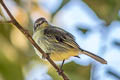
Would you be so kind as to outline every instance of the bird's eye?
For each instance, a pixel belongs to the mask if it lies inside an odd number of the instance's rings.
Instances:
[[[37,23],[37,27],[41,25],[40,22],[38,25]]]

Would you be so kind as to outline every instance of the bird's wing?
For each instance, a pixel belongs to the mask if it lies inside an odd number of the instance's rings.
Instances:
[[[46,28],[44,31],[44,35],[48,37],[52,38],[52,40],[56,41],[54,42],[62,43],[66,45],[67,45],[72,48],[72,47],[75,48],[79,48],[79,47],[75,41],[75,40],[74,36],[70,33],[60,28],[56,27],[48,27],[50,28]]]

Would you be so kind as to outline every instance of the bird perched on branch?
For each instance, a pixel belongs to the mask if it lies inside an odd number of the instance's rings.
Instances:
[[[92,53],[82,49],[80,47],[75,41],[75,40],[74,36],[70,33],[58,27],[54,26],[50,24],[49,24],[45,18],[40,18],[35,21],[33,31],[34,31],[33,34],[33,38],[35,41],[44,52],[50,56],[52,60],[57,61],[61,61],[67,59],[72,56],[78,56],[79,54],[83,54],[87,55],[103,64],[107,64],[107,61],[100,57]],[[35,47],[35,49],[36,53],[42,58],[44,58],[44,55],[43,57]]]

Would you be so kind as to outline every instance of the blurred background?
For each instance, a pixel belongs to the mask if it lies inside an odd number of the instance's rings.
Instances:
[[[79,55],[81,59],[72,57],[70,59],[66,61],[66,63],[63,68],[64,72],[68,75],[71,80],[120,80],[120,0],[4,0],[6,5],[17,20],[25,29],[29,30],[30,34],[32,35],[33,24],[36,19],[40,17],[44,17],[52,24],[62,28],[70,32],[75,36],[76,40],[77,43],[84,49],[98,55],[102,57],[108,61],[108,64],[106,65],[101,64],[92,59],[91,58],[84,55]],[[62,79],[57,73],[55,69],[47,62],[40,59],[35,53],[33,47],[30,43],[25,37],[14,25],[7,23],[0,23],[0,80],[62,80]],[[0,4],[0,22],[7,20],[11,20],[10,19]]]

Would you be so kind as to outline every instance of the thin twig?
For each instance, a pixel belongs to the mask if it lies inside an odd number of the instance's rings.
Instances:
[[[32,38],[28,31],[23,28],[16,20],[6,6],[3,1],[4,0],[0,0],[0,2],[3,7],[4,8],[11,19],[12,23],[22,32],[31,43],[32,44],[33,44],[36,49],[38,49],[39,52],[46,57],[46,58],[49,62],[58,72],[59,73],[61,73],[61,77],[62,76],[64,80],[69,80],[69,79],[65,74],[53,61],[49,56],[50,55],[45,54],[44,52],[36,43]]]

